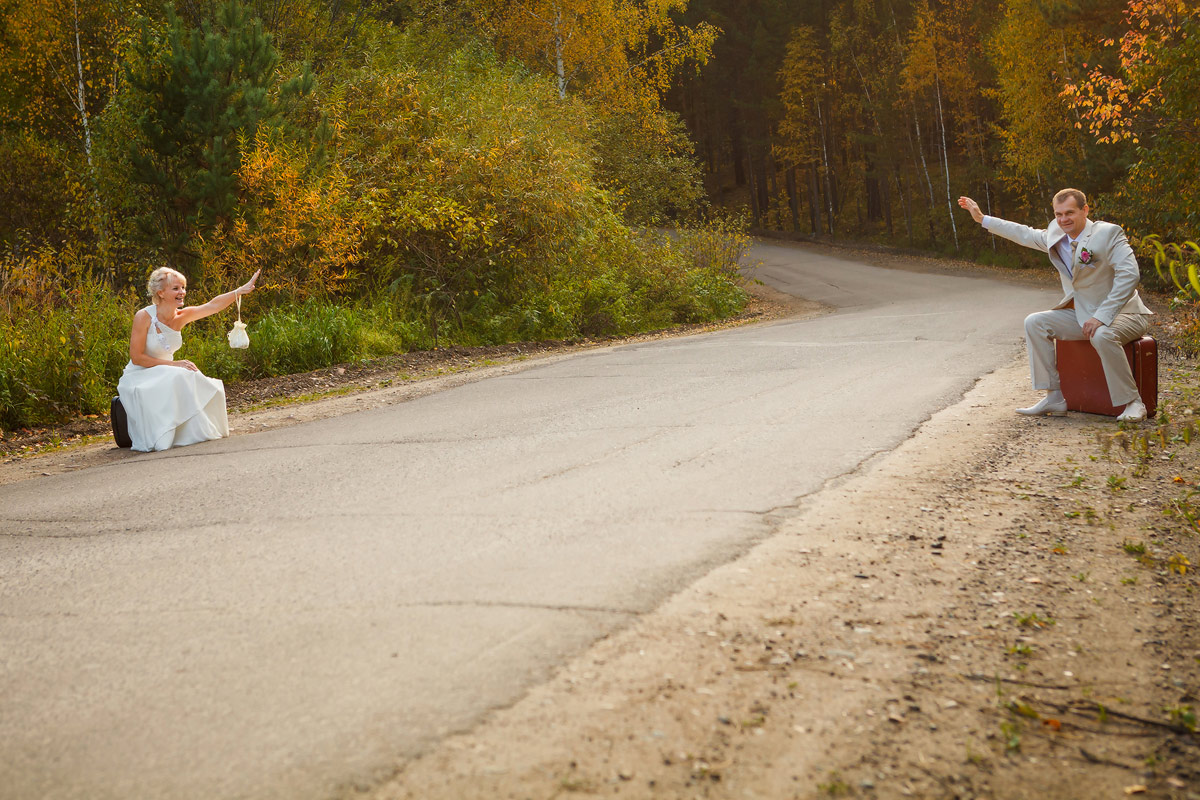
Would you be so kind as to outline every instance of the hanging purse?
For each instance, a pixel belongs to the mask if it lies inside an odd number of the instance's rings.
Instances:
[[[246,324],[241,321],[240,315],[241,295],[237,295],[236,300],[238,309],[237,310],[238,318],[233,327],[227,334],[230,347],[236,349],[244,349],[248,348],[250,344]]]

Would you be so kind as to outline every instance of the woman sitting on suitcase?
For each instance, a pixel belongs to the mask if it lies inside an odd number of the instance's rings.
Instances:
[[[130,359],[118,384],[118,395],[127,415],[132,449],[145,452],[162,450],[228,436],[228,430],[223,381],[205,377],[191,361],[175,361],[173,356],[182,344],[181,329],[189,323],[216,313],[230,306],[238,297],[254,290],[259,271],[245,285],[216,297],[201,306],[185,307],[186,278],[173,268],[161,267],[151,273],[146,288],[153,303],[134,314],[130,341]]]

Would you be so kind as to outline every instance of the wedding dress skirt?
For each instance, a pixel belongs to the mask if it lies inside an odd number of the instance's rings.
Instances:
[[[228,436],[228,425],[224,387],[222,381],[206,377],[199,372],[181,367],[164,365],[141,367],[129,362],[118,384],[118,393],[128,416],[129,431],[133,450],[146,452],[163,450]],[[146,309],[152,320],[147,336],[146,354],[156,358],[170,360],[182,344],[182,334],[159,322],[155,305]]]

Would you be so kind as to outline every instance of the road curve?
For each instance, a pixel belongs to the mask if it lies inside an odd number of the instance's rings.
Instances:
[[[571,655],[767,535],[800,498],[902,441],[925,419],[1018,352],[1021,318],[1055,298],[1051,292],[982,279],[880,269],[796,246],[759,244],[757,276],[774,287],[832,306],[823,316],[593,351],[390,407],[154,454],[133,454],[115,464],[0,487],[0,798],[326,798],[374,784],[430,742],[515,699]]]

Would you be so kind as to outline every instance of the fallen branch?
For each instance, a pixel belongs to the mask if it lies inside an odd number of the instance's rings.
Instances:
[[[1043,684],[994,676],[989,676],[977,673],[960,673],[961,677],[971,680],[990,683],[999,682],[1033,688],[1051,689],[1058,690],[1073,690],[1078,687],[1067,685],[1063,685]]]
[[[1129,765],[1094,755],[1081,746],[1079,749],[1082,756],[1091,763],[1115,766],[1123,769],[1132,770],[1138,770],[1143,767],[1140,765]]]

